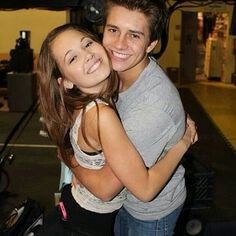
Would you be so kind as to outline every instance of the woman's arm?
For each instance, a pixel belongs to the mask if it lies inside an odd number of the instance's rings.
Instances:
[[[96,171],[87,170],[81,167],[77,167],[72,170],[81,183],[97,196],[103,200],[109,200],[115,196],[122,188],[122,184],[129,189],[129,191],[142,201],[150,201],[159,193],[169,179],[175,169],[190,145],[191,145],[193,133],[190,128],[187,128],[185,135],[166,155],[162,160],[158,161],[153,167],[147,170],[141,157],[127,136],[117,116],[113,110],[106,106],[100,108],[100,118],[99,122],[100,128],[100,133],[102,148],[108,164],[102,170]]]
[[[111,169],[106,163],[101,169],[97,170],[88,169],[80,166],[76,160],[74,156],[73,155],[71,162],[73,167],[75,168],[71,168],[71,169],[79,184],[85,186],[92,194],[98,198],[104,201],[109,201],[115,197],[123,188],[124,187],[122,183],[120,181],[115,175]]]
[[[102,148],[108,164],[116,176],[131,193],[144,202],[152,200],[161,190],[169,179],[187,150],[191,144],[191,132],[190,128],[187,128],[184,138],[179,141],[166,155],[151,168],[147,170],[141,157],[132,143],[129,139],[121,123],[113,110],[112,110],[107,107],[103,107],[101,110],[100,123],[99,121],[101,136]]]

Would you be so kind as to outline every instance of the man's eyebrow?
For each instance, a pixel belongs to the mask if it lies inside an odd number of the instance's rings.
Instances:
[[[115,25],[111,24],[106,24],[105,27],[110,27],[118,29],[119,28]]]
[[[131,30],[128,31],[134,34],[144,35],[145,34],[141,31]]]
[[[145,34],[141,31],[135,30],[129,30],[130,33],[135,34],[143,35]],[[111,27],[117,29],[118,29],[120,28],[115,25],[111,24],[106,24],[105,27]]]

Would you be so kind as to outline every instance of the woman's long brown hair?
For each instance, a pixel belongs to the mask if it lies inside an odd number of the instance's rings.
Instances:
[[[94,101],[98,98],[103,100],[115,109],[114,103],[118,97],[119,82],[116,73],[112,71],[108,79],[108,84],[106,90],[98,94],[86,94],[82,92],[75,86],[71,89],[65,89],[62,83],[58,84],[57,80],[59,77],[63,77],[51,50],[51,46],[54,40],[63,32],[70,30],[78,31],[93,39],[94,41],[99,42],[99,40],[92,34],[80,26],[75,24],[65,24],[54,29],[48,34],[43,43],[40,50],[37,68],[38,76],[38,93],[39,97],[41,114],[44,119],[47,130],[51,139],[58,147],[62,158],[65,163],[70,167],[70,159],[73,154],[73,150],[70,142],[69,131],[73,123],[73,113],[75,109],[82,109],[84,114],[85,107],[92,101]],[[84,138],[88,143],[85,133],[84,123],[82,119],[82,131]]]

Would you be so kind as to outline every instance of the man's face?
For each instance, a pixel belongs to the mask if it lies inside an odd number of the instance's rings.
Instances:
[[[146,65],[147,57],[147,53],[153,49],[149,44],[149,31],[148,22],[144,14],[137,11],[131,11],[123,7],[115,6],[110,9],[106,20],[106,24],[104,30],[103,40],[103,44],[107,50],[112,62],[113,69],[119,72],[124,72],[129,70],[134,71],[138,73],[142,71]]]

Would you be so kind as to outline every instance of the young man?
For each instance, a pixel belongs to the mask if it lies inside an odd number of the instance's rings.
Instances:
[[[142,156],[147,167],[152,166],[156,161],[160,160],[173,144],[177,142],[183,135],[185,128],[185,115],[179,95],[176,89],[158,64],[151,58],[148,55],[155,47],[159,39],[164,26],[166,22],[167,12],[164,1],[152,0],[106,0],[106,19],[103,38],[103,43],[106,48],[111,59],[113,68],[117,71],[121,82],[119,99],[117,103],[117,108],[126,131],[128,135]],[[144,203],[135,198],[131,193],[128,193],[127,199],[118,214],[115,225],[115,235],[126,236],[126,235],[133,236],[172,235],[174,230],[175,224],[180,213],[186,196],[186,191],[184,177],[184,168],[180,165],[176,170],[172,177],[163,189],[151,202]],[[81,184],[86,186],[90,191],[98,197],[104,200],[108,200],[115,196],[121,189],[122,185],[111,172],[108,166],[104,166],[101,171],[94,172],[80,168],[74,168],[73,172],[79,180]]]

